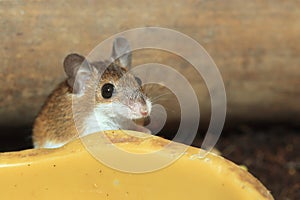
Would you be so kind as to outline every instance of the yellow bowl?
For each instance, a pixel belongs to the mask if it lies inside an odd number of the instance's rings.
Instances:
[[[91,200],[96,199],[175,199],[236,200],[246,200],[273,199],[270,193],[260,182],[244,169],[225,159],[209,152],[205,158],[194,158],[193,156],[199,152],[199,149],[192,147],[188,147],[185,153],[177,160],[168,166],[156,171],[145,173],[128,173],[112,169],[93,157],[79,139],[65,146],[58,149],[35,149],[16,152],[0,153],[0,193],[1,199],[52,199],[73,199],[87,199]],[[85,137],[84,140],[91,145],[98,145],[97,140],[100,134],[105,134],[113,143],[113,145],[130,152],[147,153],[157,151],[170,142],[169,141],[155,136],[140,137],[141,133],[118,131],[109,131],[104,133],[96,133]],[[133,136],[138,133],[139,137]]]

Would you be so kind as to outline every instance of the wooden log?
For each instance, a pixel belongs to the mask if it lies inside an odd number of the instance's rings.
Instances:
[[[62,62],[65,56],[71,52],[79,52],[85,56],[98,44],[111,35],[134,27],[155,26],[166,27],[180,31],[190,36],[203,45],[216,63],[223,77],[226,89],[228,101],[228,116],[229,122],[234,119],[240,122],[247,121],[280,121],[297,122],[300,116],[299,64],[300,42],[300,20],[299,1],[295,0],[287,1],[240,1],[236,0],[220,1],[164,1],[154,0],[147,2],[135,0],[126,2],[112,1],[58,1],[36,1],[30,0],[25,2],[15,1],[0,1],[0,45],[0,126],[19,126],[31,124],[41,106],[50,92],[64,77]],[[202,119],[209,119],[209,98],[202,93],[208,94],[202,83],[197,94],[201,100]],[[147,58],[137,57],[135,63],[147,62]]]

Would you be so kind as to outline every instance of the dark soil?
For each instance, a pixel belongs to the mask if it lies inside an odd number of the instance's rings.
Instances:
[[[276,200],[300,200],[300,194],[300,133],[299,129],[275,126],[261,128],[255,128],[247,126],[242,126],[236,130],[225,131],[218,142],[217,148],[220,150],[223,156],[237,164],[246,166],[250,172],[262,182],[272,194]]]

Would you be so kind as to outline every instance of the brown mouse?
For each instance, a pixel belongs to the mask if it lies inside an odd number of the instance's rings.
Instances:
[[[108,130],[127,129],[140,131],[150,133],[150,130],[142,126],[135,124],[132,120],[148,117],[150,113],[152,105],[150,100],[144,93],[141,87],[141,81],[129,72],[131,65],[131,50],[127,40],[122,37],[114,39],[112,54],[111,58],[112,62],[106,61],[90,62],[83,56],[76,54],[71,54],[66,57],[64,61],[64,69],[68,78],[59,85],[50,95],[40,111],[35,121],[33,131],[33,140],[35,148],[57,148],[75,139],[95,132]],[[76,117],[76,126],[74,120]]]

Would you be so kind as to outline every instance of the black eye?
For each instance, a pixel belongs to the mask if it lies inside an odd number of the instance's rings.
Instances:
[[[109,83],[107,83],[103,85],[101,91],[102,97],[106,99],[111,98],[114,90],[114,85]]]
[[[136,77],[135,78],[135,79],[137,82],[140,87],[142,84],[142,82],[140,78]]]

